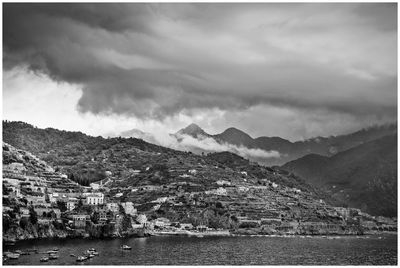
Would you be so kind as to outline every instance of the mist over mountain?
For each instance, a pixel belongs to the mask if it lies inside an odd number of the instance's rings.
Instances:
[[[186,135],[192,136],[192,137],[200,139],[207,137],[212,137],[201,128],[196,124],[193,123],[178,131],[175,135],[179,137],[179,136]]]
[[[161,131],[155,134],[145,133],[136,129],[125,131],[120,134],[121,137],[130,137],[139,138],[151,143],[178,150],[189,151],[198,154],[214,152],[230,151],[251,160],[267,166],[281,165],[309,154],[317,154],[325,156],[331,156],[337,153],[384,136],[397,133],[397,124],[390,124],[365,128],[353,133],[336,136],[324,137],[317,137],[301,141],[292,142],[288,140],[278,137],[267,137],[265,136],[254,138],[243,131],[233,127],[227,129],[221,133],[213,135],[208,133],[196,124],[193,123],[173,134],[164,133]]]
[[[331,156],[337,153],[384,136],[397,133],[397,124],[391,124],[379,126],[373,126],[353,133],[336,136],[311,138],[307,140],[294,142],[278,137],[265,137],[265,136],[254,138],[243,131],[233,127],[227,129],[221,133],[213,135],[209,134],[196,124],[190,124],[190,125],[166,137],[159,133],[159,137],[149,138],[144,137],[144,140],[154,143],[179,150],[188,150],[196,154],[211,152],[230,151],[238,154],[251,160],[267,166],[281,165],[309,154],[313,153],[325,156]]]

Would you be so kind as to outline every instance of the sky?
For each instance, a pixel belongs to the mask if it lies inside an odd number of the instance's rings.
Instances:
[[[48,4],[4,3],[3,8],[3,119],[24,121],[37,126],[80,131],[92,135],[116,135],[131,128],[153,133],[173,133],[193,122],[211,134],[219,133],[229,127],[235,127],[249,133],[252,137],[267,136],[279,136],[294,141],[319,136],[327,136],[349,133],[365,127],[397,121],[397,4],[345,3],[302,4],[298,3],[230,4],[156,4],[152,3],[110,4]]]

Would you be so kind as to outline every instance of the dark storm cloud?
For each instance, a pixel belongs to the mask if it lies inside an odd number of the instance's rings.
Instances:
[[[3,62],[6,70],[22,64],[34,70],[45,73],[55,80],[81,85],[84,92],[78,104],[79,111],[100,114],[125,114],[143,118],[162,119],[170,115],[196,108],[218,108],[222,110],[243,110],[259,105],[267,105],[299,108],[304,110],[323,109],[360,116],[387,116],[396,118],[397,96],[397,4],[154,4],[3,4]]]

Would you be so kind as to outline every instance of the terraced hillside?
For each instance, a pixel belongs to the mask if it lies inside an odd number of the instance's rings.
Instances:
[[[80,198],[85,194],[92,193],[104,195],[103,209],[106,213],[109,204],[124,204],[131,202],[139,214],[150,220],[166,218],[170,221],[195,225],[205,225],[211,228],[223,228],[238,232],[247,232],[268,233],[362,233],[362,221],[375,222],[373,218],[358,210],[331,206],[325,202],[322,194],[299,178],[290,173],[271,168],[260,166],[234,154],[225,152],[200,156],[189,153],[176,151],[153,145],[137,139],[104,139],[100,137],[92,137],[79,133],[68,132],[51,129],[39,129],[21,122],[6,122],[4,139],[17,148],[28,147],[35,151],[41,159],[54,163],[56,171],[69,174],[70,178],[85,184],[91,180],[99,182],[88,187],[78,186],[77,193],[68,193]],[[66,189],[54,191],[52,184],[47,184],[45,188],[51,188],[53,193],[66,194]],[[92,209],[87,209],[87,217],[94,217]],[[87,174],[100,174],[86,179]],[[65,183],[72,183],[65,177]],[[38,200],[43,203],[48,201]]]

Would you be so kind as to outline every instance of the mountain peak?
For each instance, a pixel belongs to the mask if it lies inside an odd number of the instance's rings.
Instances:
[[[246,146],[250,148],[252,147],[254,142],[252,138],[246,133],[236,128],[232,127],[230,127],[220,134],[214,136],[219,140],[223,140],[222,141],[237,145],[242,145]]]
[[[186,127],[178,131],[177,134],[184,135],[189,135],[196,138],[199,136],[209,136],[203,129],[196,124],[194,122]]]
[[[241,137],[245,139],[253,139],[248,134],[243,131],[233,127],[229,127],[231,128],[228,128],[223,132],[220,134],[218,135],[227,136],[232,136]]]

